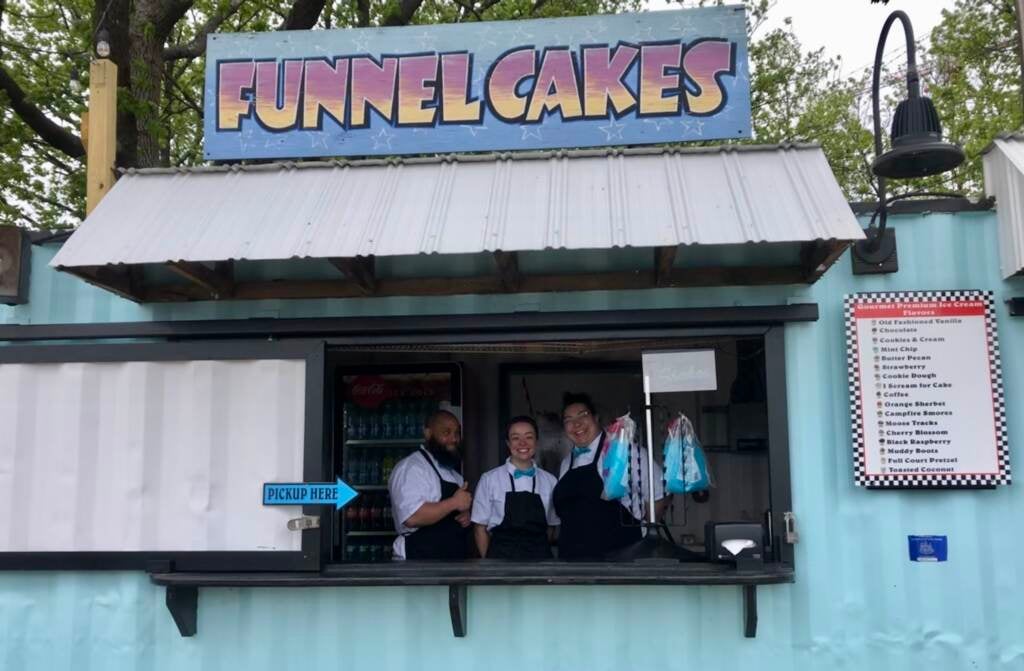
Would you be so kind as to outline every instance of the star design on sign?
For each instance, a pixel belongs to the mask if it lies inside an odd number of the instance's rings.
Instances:
[[[655,39],[653,35],[653,30],[650,26],[642,27],[638,27],[629,40],[634,44],[646,41],[652,41]]]
[[[543,141],[540,126],[532,126],[524,125],[520,126],[522,133],[521,140],[524,141],[532,137],[539,141]]]
[[[668,119],[645,119],[643,123],[653,125],[656,132],[660,133],[662,129],[667,127],[671,125],[672,121]]]
[[[425,31],[414,38],[419,44],[421,49],[428,50],[432,50],[436,47],[437,37],[426,31]]]
[[[692,17],[685,15],[676,19],[670,27],[670,30],[675,33],[684,34],[691,31],[693,27]]]
[[[390,132],[387,128],[381,128],[379,132],[372,136],[374,150],[381,149],[381,148],[392,149],[391,142],[395,138],[395,134]]]
[[[486,126],[468,125],[463,125],[460,127],[467,129],[472,136],[476,137],[479,132],[488,130]]]
[[[353,41],[353,47],[356,52],[367,52],[369,45],[369,37],[364,34],[357,34]]]
[[[488,26],[477,32],[478,41],[477,44],[477,50],[482,51],[491,48],[496,47],[497,43],[493,37],[494,35],[494,29]]]
[[[276,141],[272,136],[266,140],[264,144],[264,148],[273,148],[275,145],[280,144],[280,140]]]
[[[695,134],[702,137],[703,135],[703,129],[705,122],[698,120],[693,121],[694,130]]]
[[[605,133],[605,140],[610,141],[613,139],[623,140],[622,133],[627,126],[625,123],[619,123],[615,120],[611,119],[608,125],[597,127]]]
[[[533,34],[525,32],[521,25],[516,25],[510,35],[510,40],[516,43],[525,43],[533,38]]]
[[[310,135],[311,149],[317,148],[318,146],[324,149],[328,149],[328,137],[326,133],[318,132]]]
[[[749,82],[749,78],[745,67],[742,63],[737,66],[735,77],[735,82]]]
[[[691,122],[683,120],[679,120],[678,124],[682,127],[684,135],[691,132]]]

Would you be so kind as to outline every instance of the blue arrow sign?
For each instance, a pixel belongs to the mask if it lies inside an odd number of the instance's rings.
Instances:
[[[359,495],[354,489],[338,477],[336,483],[263,483],[263,505],[267,506],[282,505],[332,505],[339,509],[344,507]]]

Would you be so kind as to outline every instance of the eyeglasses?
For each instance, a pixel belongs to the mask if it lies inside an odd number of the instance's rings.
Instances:
[[[592,414],[588,411],[582,411],[582,412],[572,417],[563,417],[563,425],[567,426],[579,424],[584,422]]]

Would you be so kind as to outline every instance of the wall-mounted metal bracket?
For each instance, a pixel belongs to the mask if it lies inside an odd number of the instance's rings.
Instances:
[[[166,586],[166,605],[182,637],[193,637],[197,632],[198,587],[192,586]]]
[[[464,584],[449,585],[449,604],[453,634],[456,637],[465,637],[467,629],[467,611],[468,587],[465,583]]]
[[[758,624],[756,585],[743,585],[744,635],[747,638],[755,638]]]
[[[1012,316],[1024,316],[1024,297],[1013,297],[1006,300],[1009,310],[1009,314]]]

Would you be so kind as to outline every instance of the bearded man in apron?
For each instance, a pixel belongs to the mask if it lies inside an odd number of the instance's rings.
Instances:
[[[460,560],[466,558],[468,533],[472,497],[460,472],[461,460],[461,427],[457,418],[450,412],[439,410],[428,418],[424,431],[424,443],[413,453],[397,463],[389,479],[388,486],[398,536],[393,544],[393,558],[398,559],[423,559]]]

